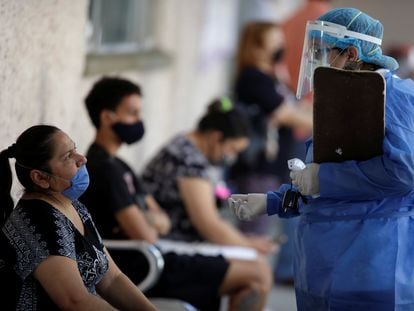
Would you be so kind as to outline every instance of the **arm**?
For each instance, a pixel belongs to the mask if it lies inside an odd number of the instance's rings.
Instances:
[[[89,293],[84,284],[79,272],[76,262],[72,259],[61,256],[49,256],[36,267],[33,273],[34,278],[38,280],[49,296],[60,309],[65,310],[116,310],[102,299]]]
[[[201,178],[183,177],[178,180],[178,188],[191,222],[202,237],[209,241],[217,244],[243,246],[252,247],[263,253],[269,253],[274,245],[265,239],[261,240],[255,238],[251,239],[247,237],[221,218],[219,214],[213,198],[213,188],[210,182]]]
[[[293,128],[299,128],[309,130],[313,129],[313,114],[312,109],[307,108],[312,106],[308,104],[301,103],[297,105],[284,102],[276,109],[275,109],[271,115],[271,123],[276,126],[287,126]]]
[[[152,195],[146,195],[145,199],[148,209],[146,212],[146,216],[149,221],[156,229],[160,235],[164,235],[168,233],[170,231],[171,227],[171,222],[168,215],[165,213],[153,197]]]
[[[106,249],[104,249],[108,258],[109,268],[103,279],[99,283],[97,286],[97,290],[99,294],[113,305],[122,310],[156,310],[154,306],[149,301],[137,287],[121,272],[112,259]]]
[[[134,239],[143,240],[148,242],[152,244],[155,243],[158,238],[158,233],[156,229],[150,224],[144,214],[139,208],[136,204],[132,204],[127,207],[119,210],[115,213],[115,217],[121,229],[126,236],[130,239]]]
[[[408,142],[411,142],[413,133],[396,125],[390,125],[387,129],[383,145],[384,154],[366,161],[348,161],[340,163],[322,163],[320,166],[319,175],[320,191],[321,197],[348,200],[373,200],[382,199],[386,197],[404,195],[413,190],[414,180],[414,145]]]
[[[288,184],[284,184],[275,192],[271,191],[266,194],[260,193],[236,194],[232,194],[228,200],[230,207],[238,218],[243,221],[250,221],[258,216],[266,213],[270,216],[276,214],[282,218],[288,218],[298,216],[299,214],[297,209],[292,207],[297,207],[301,204],[298,198],[298,205],[292,204],[295,202],[292,198],[297,196],[291,196],[286,200],[293,203],[289,206],[293,208],[283,208],[285,193],[292,187]],[[292,188],[294,195],[297,190]]]

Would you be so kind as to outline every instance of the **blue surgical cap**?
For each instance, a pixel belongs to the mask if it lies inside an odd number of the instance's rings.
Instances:
[[[347,30],[352,31],[382,39],[383,35],[383,26],[380,21],[374,19],[368,15],[355,8],[337,8],[330,11],[319,17],[317,20],[329,22],[345,26]],[[360,59],[367,63],[375,64],[383,68],[394,70],[399,67],[398,62],[393,58],[382,54],[382,50],[380,46],[374,43],[350,37],[343,38],[335,38],[333,44],[339,48],[344,49],[352,45],[358,49]]]

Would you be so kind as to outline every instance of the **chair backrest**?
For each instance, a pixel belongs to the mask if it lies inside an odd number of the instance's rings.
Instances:
[[[129,240],[104,240],[104,243],[110,252],[114,260],[121,269],[131,280],[135,282],[140,290],[145,291],[153,286],[158,280],[164,268],[164,259],[158,248],[153,245],[143,241]],[[143,276],[139,273],[145,266],[147,268]],[[131,263],[132,259],[140,262]],[[143,257],[139,259],[137,256]],[[127,264],[125,261],[126,258]]]

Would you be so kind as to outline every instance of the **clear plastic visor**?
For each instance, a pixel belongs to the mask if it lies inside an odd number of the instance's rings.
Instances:
[[[353,38],[372,42],[379,45],[381,44],[381,39],[359,33],[348,31],[344,26],[328,22],[320,21],[308,21],[307,23],[302,54],[296,97],[299,99],[306,95],[313,90],[313,74],[316,67],[325,66],[329,67],[339,55],[338,51],[334,52],[332,51],[336,48],[337,49],[336,43],[343,38]]]

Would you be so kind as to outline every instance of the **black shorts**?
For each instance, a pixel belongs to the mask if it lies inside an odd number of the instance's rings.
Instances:
[[[175,298],[180,299],[189,303],[201,310],[218,310],[220,306],[220,299],[219,288],[223,281],[229,265],[229,263],[221,256],[185,255],[178,255],[174,253],[168,253],[164,255],[165,264],[164,270],[159,280],[155,286],[145,293],[148,297],[158,297]]]
[[[179,255],[175,253],[168,253],[163,254],[164,262],[164,268],[159,280],[154,286],[145,292],[146,297],[158,297],[179,299],[187,302],[199,309],[204,311],[219,310],[221,296],[220,298],[219,290],[229,266],[229,262],[222,256],[184,255]],[[131,261],[133,253],[111,252],[111,255],[122,271],[136,284],[142,280],[148,268],[148,264],[140,258]]]

